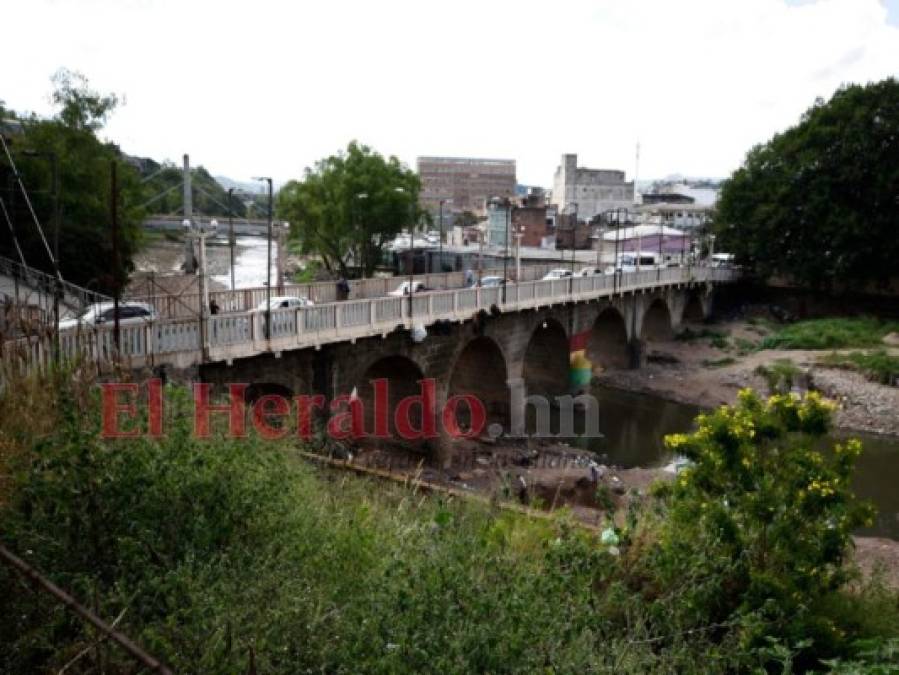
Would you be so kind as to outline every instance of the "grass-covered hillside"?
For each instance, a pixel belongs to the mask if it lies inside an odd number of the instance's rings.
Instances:
[[[848,584],[849,531],[871,514],[844,487],[858,448],[851,443],[825,458],[792,441],[825,431],[830,413],[824,401],[780,397],[764,402],[746,392],[738,405],[702,417],[697,435],[671,437],[669,443],[695,463],[604,537],[581,527],[564,512],[554,520],[532,519],[481,504],[441,498],[303,463],[289,442],[193,438],[186,391],[167,390],[166,436],[159,440],[100,440],[97,390],[87,379],[68,371],[39,380],[17,381],[0,399],[0,541],[177,672],[213,673],[387,672],[784,672],[829,666],[851,673],[891,659],[899,632],[899,598],[874,584]],[[46,595],[37,593],[6,567],[0,566],[0,672],[66,672],[132,672],[130,660]]]

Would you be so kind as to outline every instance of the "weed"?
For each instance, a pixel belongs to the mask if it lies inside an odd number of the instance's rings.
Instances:
[[[889,354],[883,349],[865,352],[838,353],[834,352],[820,358],[819,363],[826,366],[854,370],[862,373],[870,380],[884,384],[892,385],[899,381],[899,357]]]
[[[742,337],[737,337],[734,341],[735,346],[740,356],[744,356],[757,350],[759,348],[757,343]]]
[[[834,318],[800,321],[785,327],[775,333],[764,338],[761,343],[761,349],[828,349],[879,346],[886,334],[899,330],[899,322],[885,322],[869,317],[859,318]]]
[[[717,359],[707,359],[703,360],[702,365],[706,367],[713,368],[717,368],[735,364],[737,360],[732,357],[724,357]]]
[[[790,391],[797,376],[803,373],[802,369],[795,365],[791,359],[778,359],[771,363],[760,365],[755,369],[756,374],[762,376],[766,381],[770,394],[785,393]]]

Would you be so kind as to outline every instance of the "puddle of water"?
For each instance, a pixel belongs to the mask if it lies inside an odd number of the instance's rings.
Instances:
[[[654,396],[603,387],[594,387],[592,392],[599,402],[601,438],[572,440],[572,444],[596,452],[606,462],[627,468],[636,466],[653,467],[664,465],[674,459],[664,446],[663,439],[666,434],[688,432],[694,428],[693,421],[700,409],[696,406],[677,403]],[[857,495],[874,503],[879,511],[873,527],[859,530],[859,534],[899,539],[899,439],[868,434],[839,432],[836,437],[855,437],[862,441],[864,450],[857,463],[853,486]]]

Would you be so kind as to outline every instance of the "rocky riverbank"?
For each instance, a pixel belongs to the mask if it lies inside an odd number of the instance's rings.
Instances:
[[[690,331],[699,337],[650,343],[647,350],[645,366],[638,370],[609,370],[595,374],[599,384],[660,396],[672,400],[708,408],[733,403],[740,388],[750,387],[760,392],[769,392],[770,384],[763,372],[778,364],[786,364],[794,373],[794,386],[814,388],[838,403],[835,425],[841,429],[899,436],[899,387],[880,384],[869,380],[859,373],[827,366],[820,361],[833,350],[795,350],[773,349],[759,350],[755,348],[766,329],[746,321],[730,321],[716,324],[712,327],[691,327]],[[887,346],[890,353],[899,353],[895,347]]]

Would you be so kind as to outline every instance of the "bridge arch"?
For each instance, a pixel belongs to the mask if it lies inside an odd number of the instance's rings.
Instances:
[[[245,403],[252,405],[262,397],[268,395],[275,395],[283,397],[289,401],[294,395],[292,388],[282,383],[274,382],[261,381],[250,383],[244,391],[244,399]]]
[[[489,337],[479,336],[467,342],[456,357],[451,368],[447,393],[447,399],[457,395],[472,395],[478,398],[484,406],[486,417],[485,434],[491,424],[500,424],[504,429],[508,429],[510,418],[510,409],[508,379],[508,370],[504,353],[496,341]],[[470,429],[470,419],[466,405],[460,405],[456,409],[458,425],[464,430]]]
[[[531,335],[524,353],[522,374],[527,395],[536,394],[551,397],[566,393],[569,367],[569,341],[565,330],[559,320],[548,318],[538,322]]]
[[[615,307],[607,307],[597,317],[592,326],[587,343],[587,357],[594,366],[598,366],[604,370],[610,368],[627,368],[630,362],[627,329],[624,317]]]
[[[667,304],[663,298],[656,298],[645,311],[641,325],[641,339],[646,342],[671,340],[674,336],[672,318],[671,313]]]
[[[686,322],[692,322],[696,323],[701,322],[706,318],[705,308],[699,291],[694,290],[689,292],[683,309],[681,323]]]
[[[422,370],[414,360],[402,355],[396,354],[379,357],[373,360],[363,369],[355,383],[351,396],[358,397],[363,406],[364,427],[373,445],[411,445],[420,449],[424,447],[426,440],[412,441],[402,439],[397,432],[395,415],[400,402],[408,397],[418,396],[422,393],[420,382],[424,377]],[[422,406],[417,404],[408,407],[408,420],[413,429],[422,429]],[[373,382],[386,379],[386,396],[376,401],[376,386]],[[389,438],[378,438],[374,435],[379,431],[375,421],[377,417],[386,422],[386,431]]]

